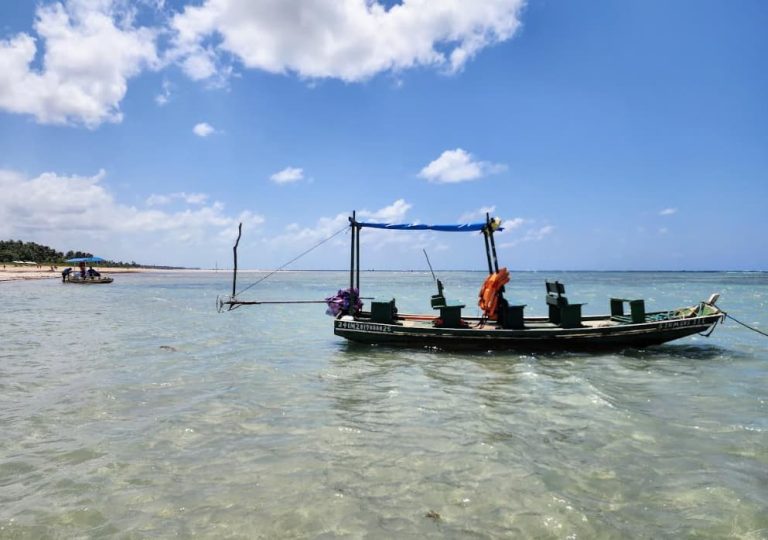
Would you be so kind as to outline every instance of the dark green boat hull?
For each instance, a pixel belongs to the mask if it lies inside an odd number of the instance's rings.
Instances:
[[[607,326],[589,326],[589,322],[611,321],[610,317],[585,317],[586,326],[575,328],[544,327],[545,319],[526,319],[526,328],[515,330],[497,328],[493,326],[471,327],[480,320],[467,319],[470,328],[439,328],[427,326],[407,326],[408,315],[402,318],[403,323],[389,324],[375,323],[364,317],[338,317],[334,322],[334,334],[354,342],[379,345],[449,349],[482,350],[517,350],[556,351],[642,348],[661,344],[689,336],[710,331],[724,316],[721,312],[710,315],[633,324],[618,324]]]

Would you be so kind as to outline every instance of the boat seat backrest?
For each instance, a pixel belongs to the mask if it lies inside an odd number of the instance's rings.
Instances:
[[[564,284],[563,284],[558,281],[551,282],[549,281],[545,281],[547,290],[547,295],[546,300],[547,304],[557,306],[568,305],[568,299],[564,296],[565,292]]]
[[[581,326],[581,309],[584,304],[571,304],[565,296],[565,289],[563,284],[557,281],[552,282],[546,281],[547,294],[546,301],[549,307],[549,321],[564,328],[576,328]]]

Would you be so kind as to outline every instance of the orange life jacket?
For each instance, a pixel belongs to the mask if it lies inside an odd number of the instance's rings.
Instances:
[[[504,267],[497,272],[488,276],[480,289],[478,305],[483,311],[485,317],[492,320],[497,320],[497,316],[498,302],[502,287],[510,281],[509,271]]]

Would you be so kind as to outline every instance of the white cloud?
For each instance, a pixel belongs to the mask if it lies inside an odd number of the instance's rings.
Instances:
[[[466,223],[473,222],[476,220],[485,220],[486,214],[490,214],[491,217],[493,217],[496,210],[496,206],[490,206],[486,207],[482,207],[477,210],[466,212],[459,217],[458,223]]]
[[[511,38],[519,27],[524,0],[483,0],[478,2],[406,0],[387,7],[383,0],[208,0],[185,6],[168,18],[169,7],[161,0],[145,0],[133,3],[125,0],[57,0],[39,4],[33,29],[0,39],[0,110],[33,116],[39,123],[81,125],[94,128],[105,122],[121,122],[123,115],[119,107],[126,94],[129,80],[144,71],[176,64],[191,78],[215,86],[224,84],[236,66],[276,73],[291,73],[305,79],[335,78],[350,82],[362,81],[383,72],[394,74],[417,67],[433,67],[449,73],[457,72],[482,49]],[[155,98],[157,105],[165,105],[170,97],[170,86],[166,82]],[[155,27],[138,25],[137,21],[157,20]]]
[[[146,201],[147,206],[160,206],[169,204],[174,200],[181,200],[189,204],[197,205],[205,203],[208,199],[208,195],[200,193],[194,193],[178,192],[164,195],[158,194],[153,194],[148,197]]]
[[[496,206],[489,206],[487,207],[482,207],[476,210],[467,212],[461,215],[458,221],[460,223],[481,222],[485,220],[488,213],[491,218],[496,217]],[[501,225],[502,229],[496,233],[497,236],[510,234],[514,230],[519,228],[528,221],[520,217],[516,217],[511,219],[501,219]]]
[[[62,0],[38,6],[33,33],[21,33],[0,41],[0,110],[31,115],[40,123],[85,125],[94,128],[105,122],[121,122],[120,103],[126,94],[128,81],[146,69],[158,69],[175,61],[189,77],[219,86],[233,73],[233,60],[248,68],[277,73],[294,73],[305,79],[334,78],[359,82],[382,72],[394,73],[420,66],[435,67],[451,73],[459,70],[482,49],[511,38],[519,26],[524,0],[485,0],[476,2],[405,0],[387,8],[381,0],[207,0],[198,5],[188,5],[157,28],[136,25],[138,10],[152,10],[157,20],[164,20],[166,8],[164,1],[128,2],[124,0]],[[166,84],[154,100],[160,105],[167,104],[171,91]],[[158,36],[169,33],[170,38],[160,60]]]
[[[342,229],[349,228],[349,213],[339,213],[332,217],[321,217],[313,227],[301,227],[294,222],[286,227],[286,234],[277,236],[270,241],[275,246],[287,245],[304,246],[309,245],[330,237]],[[396,223],[405,222],[407,213],[413,206],[402,199],[398,199],[392,204],[373,211],[364,209],[356,212],[356,220],[386,223]],[[382,247],[392,243],[400,243],[414,240],[417,234],[407,235],[399,234],[395,231],[371,230],[369,231],[377,233],[377,246]]]
[[[171,96],[171,86],[170,81],[164,80],[161,87],[161,92],[155,96],[155,101],[158,106],[163,106],[167,104],[170,100]]]
[[[392,204],[373,212],[365,210],[358,212],[357,215],[360,219],[373,222],[392,223],[400,223],[405,221],[406,214],[413,207],[403,199],[398,199]]]
[[[418,176],[435,183],[456,183],[478,179],[484,176],[501,172],[507,169],[505,165],[474,160],[474,156],[460,148],[453,150],[446,150],[436,159],[423,168]]]
[[[524,235],[511,241],[500,244],[499,247],[501,249],[513,247],[525,242],[538,242],[543,240],[552,234],[555,229],[553,225],[547,225],[540,227],[527,230]],[[503,224],[508,230],[516,229],[526,221],[519,218],[517,218],[511,222],[515,226],[511,226],[507,223]]]
[[[114,251],[119,245],[122,253],[106,254],[111,257],[131,257],[149,263],[169,255],[168,244],[178,247],[191,244],[207,245],[213,242],[231,242],[231,236],[219,237],[224,232],[230,232],[241,221],[253,227],[264,223],[264,217],[250,212],[244,212],[236,216],[226,215],[222,203],[202,204],[208,197],[203,194],[173,194],[169,196],[153,196],[149,198],[154,204],[171,199],[179,199],[197,206],[172,212],[138,208],[118,202],[102,183],[107,174],[103,171],[91,177],[59,175],[55,173],[45,173],[32,179],[15,172],[0,170],[0,192],[4,193],[0,201],[0,238],[20,238],[37,241],[61,249],[79,249],[95,244]],[[166,247],[155,252],[150,251],[151,244],[164,243]]]
[[[501,230],[497,232],[497,236],[510,235],[525,224],[530,222],[528,220],[518,217],[510,219],[502,219]]]
[[[536,229],[529,230],[526,234],[523,239],[525,241],[539,241],[550,235],[554,230],[554,226],[550,225],[547,225],[540,228]]]
[[[0,109],[15,113],[33,115],[39,123],[54,124],[80,124],[93,128],[104,122],[119,122],[123,119],[119,106],[127,91],[127,81],[145,68],[159,66],[155,46],[156,32],[147,28],[134,28],[133,23],[133,11],[109,0],[70,0],[38,6],[34,28],[38,38],[25,33],[0,41]],[[42,50],[40,70],[34,67]]]
[[[502,220],[502,226],[506,230],[511,230],[516,229],[523,225],[526,221],[522,218],[517,217],[510,220]],[[551,232],[552,228],[550,227],[547,231]]]
[[[184,201],[189,204],[199,205],[205,203],[209,197],[205,194],[199,193],[185,193],[183,192],[179,194]]]
[[[147,206],[160,206],[168,204],[172,201],[172,197],[168,195],[151,194],[146,201]]]
[[[270,176],[270,180],[278,184],[284,184],[296,182],[304,178],[304,173],[302,168],[297,168],[289,166],[282,170]]]
[[[677,213],[677,208],[666,208],[662,210],[659,213],[660,216],[666,216],[673,215]]]
[[[192,130],[194,134],[200,137],[206,137],[216,132],[216,131],[209,123],[203,122],[195,125]]]
[[[405,0],[388,8],[378,0],[265,0],[207,0],[198,6],[187,6],[171,20],[174,46],[169,56],[179,61],[187,74],[194,79],[206,79],[220,73],[222,61],[230,54],[245,66],[274,73],[295,73],[304,78],[336,78],[348,81],[360,81],[382,72],[394,72],[419,66],[438,67],[454,73],[483,48],[511,38],[520,24],[519,17],[525,0],[441,1]]]

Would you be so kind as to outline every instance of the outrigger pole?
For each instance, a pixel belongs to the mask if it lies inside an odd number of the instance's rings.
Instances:
[[[237,250],[241,236],[242,230],[242,223],[240,223],[238,229],[238,235],[233,249],[234,269],[233,273],[232,294],[230,297],[217,297],[216,301],[218,311],[221,312],[226,305],[228,311],[244,305],[279,304],[298,304],[321,303],[327,303],[327,300],[298,300],[276,301],[243,301],[236,298],[237,292],[236,287],[238,263],[237,262]],[[276,273],[318,247],[327,242],[345,230],[346,226],[314,245],[278,268],[270,272],[255,282],[244,288],[241,293],[245,291]],[[354,242],[353,244],[353,258],[354,256]],[[359,283],[359,269],[358,271],[358,285]],[[359,265],[359,253],[358,255],[358,267]]]
[[[438,292],[438,296],[442,296],[444,288],[442,282],[438,279],[437,279],[428,256],[426,249],[422,249],[424,254],[433,278],[437,286]]]

